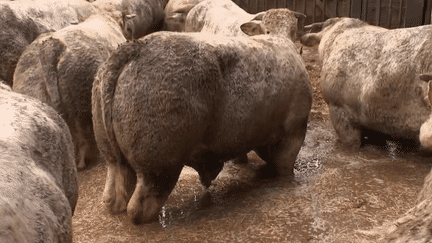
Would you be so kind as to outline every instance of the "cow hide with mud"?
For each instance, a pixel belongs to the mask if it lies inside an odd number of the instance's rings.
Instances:
[[[198,4],[190,10],[186,18],[185,29],[186,32],[203,32],[227,36],[240,36],[266,34],[279,35],[285,35],[295,42],[296,38],[297,32],[302,33],[304,23],[305,15],[297,12],[292,12],[296,18],[291,19],[284,16],[285,12],[281,11],[277,12],[281,14],[277,20],[273,19],[264,20],[263,18],[265,15],[266,11],[251,15],[230,0],[223,0],[219,1],[207,0]],[[248,31],[242,30],[241,27],[244,23],[248,23]],[[289,28],[283,27],[285,26],[292,26]],[[287,23],[280,20],[288,21]]]
[[[59,115],[52,108],[33,98],[10,91],[10,86],[0,83],[0,126],[1,130],[0,139],[0,242],[72,242],[71,220],[78,197],[78,185],[72,140],[67,125]]]
[[[432,51],[432,26],[428,25],[410,28],[389,30],[381,27],[371,26],[361,20],[350,18],[332,18],[323,23],[307,27],[321,29],[319,33],[305,34],[300,40],[304,45],[311,46],[319,44],[319,55],[322,62],[321,83],[321,92],[329,107],[331,121],[341,142],[349,147],[357,147],[361,145],[362,132],[366,130],[373,130],[393,137],[418,140],[420,127],[426,120],[430,112],[426,99],[426,83],[419,80],[418,74],[432,70],[432,62],[430,58]]]
[[[132,33],[142,33],[147,34],[159,30],[150,28],[161,26],[157,24],[164,19],[161,14],[158,19],[154,19],[154,15],[148,15],[147,24],[148,29],[142,29],[138,32],[130,29],[136,25],[128,23],[134,19],[128,19],[128,15],[115,11],[107,11],[100,14],[93,15],[84,22],[77,25],[70,26],[56,32],[43,34],[27,47],[18,63],[14,77],[13,86],[14,91],[35,97],[52,106],[61,114],[69,126],[73,137],[76,151],[77,165],[79,169],[85,168],[85,158],[94,161],[98,155],[97,147],[94,138],[91,114],[91,92],[94,76],[98,68],[120,44],[126,41],[125,36],[133,37]],[[164,11],[155,4],[155,10],[146,9],[153,12]],[[157,2],[150,0],[148,7],[152,6],[151,2]]]
[[[223,167],[223,162],[253,150],[267,163],[262,174],[267,176],[292,175],[295,160],[305,137],[308,117],[311,108],[312,94],[308,75],[301,57],[297,54],[295,45],[290,39],[273,36],[235,37],[214,36],[201,33],[158,32],[147,36],[135,42],[123,45],[101,66],[96,75],[92,93],[93,119],[96,140],[102,155],[107,162],[108,172],[103,198],[111,212],[116,213],[126,210],[129,216],[135,224],[155,220],[177,181],[183,166],[188,165],[197,170],[204,185],[208,187]]]
[[[3,79],[8,85],[12,85],[13,76],[16,64],[21,54],[24,50],[26,46],[30,44],[36,37],[42,33],[58,30],[70,25],[72,23],[77,23],[83,21],[97,10],[91,4],[82,0],[37,0],[35,1],[20,1],[0,2],[0,79]]]

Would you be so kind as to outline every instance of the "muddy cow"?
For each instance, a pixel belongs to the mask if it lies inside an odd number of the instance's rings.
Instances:
[[[0,125],[1,129],[0,140],[0,242],[72,242],[71,227],[71,220],[78,197],[78,186],[72,139],[66,124],[60,116],[52,108],[33,98],[11,91],[10,87],[0,82]]]
[[[93,3],[82,0],[34,0],[36,1],[0,2],[0,78],[6,81],[7,85],[12,85],[14,71],[19,58],[25,47],[31,43],[39,35],[47,32],[59,30],[71,24],[76,24],[83,21],[93,14],[98,13],[121,11],[129,15],[138,15],[126,27],[131,35],[136,39],[150,33],[148,30],[160,28],[163,24],[164,14],[163,10],[166,4],[167,0],[99,0]]]
[[[282,36],[289,38],[294,42],[296,39],[296,28],[298,20],[307,17],[300,13],[289,11],[288,9],[279,11],[279,19],[276,20],[281,26],[275,25],[275,20],[272,19],[262,19],[266,12],[262,12],[258,14],[249,14],[233,2],[229,0],[216,1],[212,0],[206,0],[193,7],[188,16],[186,22],[186,32],[197,32],[208,33],[227,36],[250,36],[262,34],[266,34]],[[247,155],[243,154],[234,160],[234,163],[241,164],[247,163],[248,159]],[[285,14],[294,14],[295,18],[286,18]],[[284,19],[292,22],[284,22],[279,20]],[[290,26],[290,28],[283,28],[282,25],[286,26]]]
[[[129,30],[130,35],[126,36],[127,39],[138,39],[143,36],[153,32],[155,30],[161,30],[163,26],[164,22],[164,9],[168,1],[169,0],[98,0],[91,4],[107,12],[119,11],[123,12],[127,14],[133,14],[137,16],[127,23],[126,29],[130,29]]]
[[[83,0],[36,0],[34,1],[8,1],[0,2],[0,79],[3,79],[8,85],[12,85],[13,75],[16,64],[21,54],[24,50],[26,46],[30,44],[36,37],[42,33],[58,30],[70,25],[72,23],[77,23],[83,21],[96,11],[95,7]]]
[[[426,120],[430,112],[426,99],[426,83],[419,81],[418,73],[432,71],[432,62],[430,58],[432,51],[432,25],[428,25],[411,28],[390,30],[370,25],[357,19],[349,18],[331,18],[324,22],[304,27],[319,30],[321,32],[306,34],[301,39],[302,44],[308,46],[319,44],[319,56],[322,62],[321,83],[322,94],[329,107],[330,115],[333,126],[341,142],[349,147],[357,147],[361,145],[362,132],[367,129],[399,138],[414,139],[418,140],[420,127]]]
[[[164,30],[170,31],[183,32],[185,31],[185,20],[188,13],[192,7],[193,7],[204,0],[169,0],[166,6],[164,11],[165,13],[165,23]]]
[[[108,170],[103,199],[112,213],[126,211],[134,223],[148,222],[157,218],[158,214],[176,183],[184,165],[188,165],[197,170],[204,185],[208,187],[223,167],[223,163],[253,149],[267,163],[263,173],[267,176],[292,175],[294,162],[305,137],[308,117],[311,108],[312,94],[308,75],[301,57],[297,54],[295,45],[290,39],[266,35],[247,37],[229,37],[198,33],[156,32],[135,42],[121,45],[99,69],[96,75],[92,93],[92,108],[95,137],[102,155],[107,162]],[[268,19],[280,17],[279,11],[267,11]]]
[[[249,14],[233,2],[229,0],[214,1],[212,0],[207,0],[198,4],[190,10],[186,18],[185,31],[188,32],[204,32],[229,36],[241,36],[263,34],[278,34],[282,31],[284,35],[289,36],[294,42],[296,39],[297,30],[302,30],[304,21],[305,15],[300,13],[293,12],[297,18],[291,19],[285,17],[286,21],[294,21],[291,23],[284,23],[279,21],[281,25],[292,26],[288,29],[279,27],[267,20],[262,19],[266,12],[261,12],[257,14]],[[248,27],[250,30],[245,32],[245,30],[240,29],[241,25],[247,22],[250,22]],[[280,18],[284,18],[284,16],[280,16]]]
[[[131,30],[126,28],[127,16],[118,11],[116,12],[92,15],[85,21],[77,25],[72,25],[56,32],[46,33],[40,36],[25,49],[17,65],[14,76],[13,87],[14,91],[34,97],[50,105],[63,116],[69,127],[75,144],[77,165],[79,169],[85,168],[85,158],[91,161],[97,159],[98,151],[94,138],[91,114],[91,90],[96,70],[120,44],[126,41],[125,36]]]

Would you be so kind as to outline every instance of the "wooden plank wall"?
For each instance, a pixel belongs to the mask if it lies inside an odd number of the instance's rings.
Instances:
[[[432,0],[232,0],[248,12],[255,13],[273,8],[287,8],[304,13],[308,16],[306,20],[305,24],[309,24],[315,22],[319,22],[332,17],[350,17],[359,18],[371,24],[382,26],[388,28],[396,28],[416,26],[431,23],[431,14]]]

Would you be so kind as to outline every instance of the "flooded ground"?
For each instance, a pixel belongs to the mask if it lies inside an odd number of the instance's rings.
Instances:
[[[157,222],[135,226],[128,221],[125,214],[115,215],[108,214],[101,200],[106,174],[105,165],[101,163],[79,173],[80,179],[80,198],[73,218],[74,242],[246,242],[379,242],[382,232],[382,228],[400,217],[415,204],[417,196],[432,165],[432,158],[424,158],[413,153],[401,152],[395,142],[387,141],[380,147],[369,145],[357,150],[347,150],[340,147],[328,118],[328,111],[319,94],[319,66],[317,62],[316,49],[304,48],[303,55],[309,71],[314,92],[314,101],[306,139],[297,160],[294,178],[281,178],[273,180],[259,180],[255,178],[255,171],[264,163],[253,152],[248,154],[250,163],[246,165],[236,165],[228,163],[207,192],[201,187],[197,173],[189,167],[185,167]]]

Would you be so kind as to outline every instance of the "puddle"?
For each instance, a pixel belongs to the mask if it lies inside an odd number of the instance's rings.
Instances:
[[[99,165],[91,170],[80,173],[80,199],[73,219],[74,235],[74,242],[378,242],[381,236],[377,228],[398,218],[415,204],[416,198],[431,167],[430,158],[423,158],[413,154],[400,154],[395,142],[387,142],[383,149],[372,145],[353,151],[346,151],[337,144],[330,122],[311,121],[308,126],[308,135],[297,159],[294,178],[282,178],[270,180],[255,180],[255,171],[264,164],[254,152],[248,154],[250,163],[246,165],[235,165],[229,162],[207,192],[200,184],[197,173],[189,167],[185,167],[177,184],[163,209],[157,222],[136,226],[128,222],[125,214],[111,215],[107,213],[101,199],[106,172],[104,165]]]

